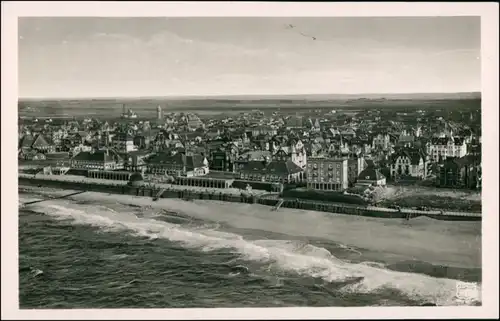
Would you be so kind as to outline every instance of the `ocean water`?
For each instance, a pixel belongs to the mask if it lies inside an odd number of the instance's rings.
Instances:
[[[365,306],[417,306],[430,303],[440,305],[480,305],[480,269],[441,267],[424,262],[401,262],[388,264],[383,261],[367,261],[368,250],[349,246],[331,240],[299,237],[256,229],[237,228],[223,223],[196,218],[186,213],[170,213],[131,205],[88,202],[59,199],[28,205],[19,212],[19,288],[20,308],[163,308],[244,307],[288,307],[299,306],[322,307]],[[39,195],[20,193],[21,202],[43,198]]]

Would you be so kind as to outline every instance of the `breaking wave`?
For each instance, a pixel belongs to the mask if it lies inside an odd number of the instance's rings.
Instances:
[[[48,201],[30,206],[31,210],[49,215],[58,220],[69,220],[75,224],[91,225],[106,231],[127,231],[134,235],[151,239],[165,239],[179,244],[186,248],[195,249],[205,252],[227,249],[237,254],[244,260],[268,265],[278,270],[307,277],[319,278],[330,283],[346,283],[338,291],[349,293],[375,293],[387,289],[399,291],[412,299],[443,305],[472,305],[481,302],[481,284],[443,278],[436,278],[421,274],[387,270],[382,263],[368,262],[352,263],[338,259],[327,249],[309,244],[303,241],[289,240],[246,240],[243,236],[233,233],[221,231],[218,223],[199,224],[195,226],[171,223],[151,217],[136,217],[137,208],[128,208],[128,211],[117,211],[101,205],[79,204],[60,200],[58,201]],[[231,271],[234,275],[242,273],[244,269]],[[279,279],[276,286],[283,286],[283,280]],[[114,257],[119,259],[124,257]]]

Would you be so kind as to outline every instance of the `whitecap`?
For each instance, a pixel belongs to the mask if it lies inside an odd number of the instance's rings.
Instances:
[[[312,245],[305,242],[288,240],[246,240],[240,235],[214,229],[215,225],[201,226],[193,228],[151,219],[138,219],[133,210],[116,212],[101,206],[83,206],[69,203],[55,202],[43,202],[36,205],[39,210],[58,219],[72,219],[75,224],[83,224],[97,226],[106,230],[116,230],[129,231],[133,234],[154,239],[161,238],[180,243],[187,248],[197,249],[207,252],[224,249],[230,249],[239,254],[241,259],[271,265],[276,269],[308,277],[320,278],[327,282],[341,283],[345,282],[349,284],[339,289],[341,292],[370,293],[386,289],[397,289],[411,298],[440,305],[468,305],[481,300],[481,285],[477,284],[413,273],[392,271],[371,262],[364,262],[355,264],[340,260],[325,248]],[[358,282],[352,283],[348,281],[357,278]]]

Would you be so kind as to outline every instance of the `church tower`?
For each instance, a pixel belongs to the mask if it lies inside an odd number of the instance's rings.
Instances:
[[[162,119],[162,109],[160,105],[158,105],[157,108],[157,119],[160,120]]]

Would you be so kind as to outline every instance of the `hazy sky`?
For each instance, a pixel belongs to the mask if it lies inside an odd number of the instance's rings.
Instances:
[[[385,93],[443,92],[480,91],[480,17],[349,18],[72,18],[20,18],[19,23],[19,97],[98,97],[243,94]],[[315,36],[316,41],[300,34]],[[296,28],[288,29],[287,24],[293,24]]]

